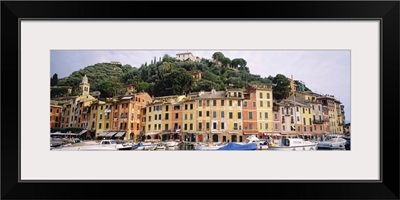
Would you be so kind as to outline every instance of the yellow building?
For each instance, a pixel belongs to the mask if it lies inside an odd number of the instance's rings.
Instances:
[[[228,135],[227,140],[230,142],[242,142],[243,140],[243,103],[244,97],[243,90],[230,90],[226,92],[226,96],[224,105],[220,105],[223,106],[226,114],[225,118],[227,118],[228,128]],[[271,112],[272,110],[272,103],[271,105]],[[224,138],[222,138],[222,141],[224,141]],[[271,116],[272,118],[272,113]]]
[[[162,123],[162,109],[163,101],[161,100],[155,100],[151,103],[147,104],[146,109],[147,109],[146,114],[147,119],[146,124],[146,139],[149,140],[161,141]]]
[[[107,119],[104,113],[106,102],[102,101],[94,101],[91,105],[90,109],[89,118],[89,123],[88,130],[95,133],[94,137],[99,137],[99,139],[106,136],[107,135],[101,133],[104,133],[106,129],[107,131],[106,124],[107,123],[109,123],[109,119]]]
[[[182,118],[183,116],[182,123],[182,128],[181,135],[184,141],[198,141],[196,140],[198,133],[196,133],[196,102],[194,98],[190,97],[186,97],[186,98],[182,100],[182,105],[181,103],[182,109]]]
[[[256,91],[256,99],[255,104],[256,102],[257,116],[257,123],[259,135],[259,137],[264,137],[263,135],[271,134],[273,131],[273,109],[272,111],[273,104],[272,89],[270,86],[264,85],[253,85]]]

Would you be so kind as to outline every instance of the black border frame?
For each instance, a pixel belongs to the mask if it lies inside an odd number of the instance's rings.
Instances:
[[[399,12],[400,5],[398,1],[359,1],[347,2],[339,1],[335,2],[329,1],[286,1],[282,2],[268,1],[241,2],[237,1],[226,2],[184,2],[185,5],[196,9],[181,10],[178,5],[183,2],[154,2],[122,1],[118,2],[96,1],[79,2],[75,1],[64,2],[40,1],[1,1],[1,42],[2,46],[1,57],[1,95],[6,98],[1,99],[1,183],[1,199],[72,199],[93,198],[97,199],[112,198],[201,198],[252,198],[295,199],[299,198],[336,199],[351,199],[355,198],[368,199],[399,199],[399,137],[397,125],[399,121]],[[381,127],[381,181],[358,181],[354,182],[332,181],[328,182],[320,181],[164,181],[147,181],[139,183],[112,181],[100,183],[96,181],[78,181],[42,182],[37,181],[25,182],[19,182],[19,155],[18,147],[19,141],[14,124],[21,128],[15,119],[20,119],[20,92],[19,55],[20,51],[19,30],[20,19],[72,19],[76,20],[85,19],[117,19],[139,19],[143,20],[160,19],[180,19],[212,20],[221,19],[229,20],[298,19],[322,20],[377,19],[381,21],[381,82],[380,88],[381,116],[380,121]],[[211,195],[209,192],[202,192],[205,188],[219,191],[218,187],[227,185],[235,192],[224,192]],[[204,8],[216,8],[216,12],[204,12]],[[19,79],[9,79],[11,74],[17,74]],[[148,9],[157,7],[164,8],[160,11]],[[110,192],[103,193],[101,188],[107,188]],[[389,132],[388,136],[383,137],[383,132]],[[253,190],[252,194],[247,193],[248,188]],[[173,188],[165,187],[167,182]],[[242,12],[230,12],[236,9]],[[120,193],[113,191],[128,191]],[[14,112],[18,106],[18,113]]]

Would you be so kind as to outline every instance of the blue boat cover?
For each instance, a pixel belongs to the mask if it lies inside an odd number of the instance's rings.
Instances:
[[[228,144],[222,147],[217,149],[218,150],[256,150],[257,146],[257,144],[255,143],[244,144],[240,144],[232,142],[233,143],[228,143]]]

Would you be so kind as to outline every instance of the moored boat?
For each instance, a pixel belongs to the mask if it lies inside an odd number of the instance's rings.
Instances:
[[[303,151],[316,150],[317,148],[317,142],[306,141],[300,138],[282,138],[282,144],[279,145],[275,144],[269,144],[268,150],[272,150],[293,151]]]

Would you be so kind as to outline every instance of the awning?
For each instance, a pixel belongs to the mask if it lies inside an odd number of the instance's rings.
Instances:
[[[133,99],[131,98],[134,96],[125,96],[127,97],[123,97],[121,100]]]
[[[111,137],[117,133],[118,132],[110,132],[105,136],[107,137]]]
[[[109,133],[107,132],[103,132],[99,134],[98,133],[98,137],[102,137],[107,135]]]
[[[160,133],[157,132],[148,132],[150,133],[145,133],[145,135],[155,135]]]
[[[119,132],[114,136],[117,137],[121,137],[126,133],[124,132]]]
[[[81,135],[87,132],[89,130],[83,130],[78,134]]]

